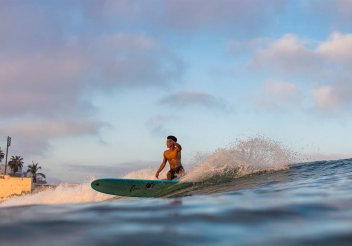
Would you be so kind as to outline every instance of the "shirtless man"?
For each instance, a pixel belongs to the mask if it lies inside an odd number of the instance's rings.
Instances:
[[[184,169],[181,163],[181,152],[182,148],[180,144],[177,143],[177,138],[174,136],[169,136],[168,135],[166,144],[168,148],[168,149],[164,151],[163,158],[163,160],[158,170],[155,175],[156,178],[159,178],[159,174],[164,168],[167,161],[170,165],[170,169],[167,174],[167,180],[171,180],[177,177],[183,176],[185,173]]]

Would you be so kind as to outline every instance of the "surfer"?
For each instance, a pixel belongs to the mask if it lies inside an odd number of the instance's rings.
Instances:
[[[168,148],[168,149],[164,151],[163,158],[163,160],[158,170],[155,175],[156,178],[159,178],[159,174],[164,168],[167,161],[170,165],[170,169],[167,174],[167,179],[170,180],[174,179],[174,178],[183,176],[185,173],[184,169],[181,163],[181,152],[182,148],[180,144],[178,143],[177,142],[177,138],[174,136],[168,136],[167,139],[166,144]]]

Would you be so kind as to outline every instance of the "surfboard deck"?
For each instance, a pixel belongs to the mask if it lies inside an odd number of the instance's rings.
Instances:
[[[106,178],[104,179],[97,179],[91,183],[91,187],[96,191],[112,195],[134,197],[159,197],[180,190],[193,186],[193,182],[180,182],[177,180],[153,180],[133,179],[111,178]]]

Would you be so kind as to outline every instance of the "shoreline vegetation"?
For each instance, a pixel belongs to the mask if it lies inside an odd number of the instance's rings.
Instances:
[[[36,162],[32,161],[32,164],[27,165],[27,169],[24,173],[23,169],[24,163],[23,157],[15,155],[17,156],[12,156],[10,160],[7,164],[1,164],[0,167],[0,175],[8,175],[12,177],[31,177],[34,184],[47,184],[46,179],[46,174],[42,173],[38,171],[43,167],[39,166],[39,162]],[[0,164],[4,158],[4,154],[0,147]]]
[[[0,146],[0,181],[1,185],[0,196],[0,202],[1,202],[15,196],[20,196],[30,194],[34,194],[47,189],[57,187],[53,185],[48,185],[46,179],[46,175],[38,171],[43,168],[39,164],[39,162],[32,161],[32,163],[27,165],[27,169],[25,171],[24,164],[24,160],[22,156],[18,155],[12,155],[8,162],[8,150],[11,145],[11,138],[8,136],[7,141],[6,156]],[[1,162],[5,159],[5,163]]]

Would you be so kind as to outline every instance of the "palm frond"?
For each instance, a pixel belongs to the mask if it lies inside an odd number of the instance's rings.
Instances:
[[[45,174],[41,173],[38,173],[35,175],[40,176],[44,178],[46,178]]]

